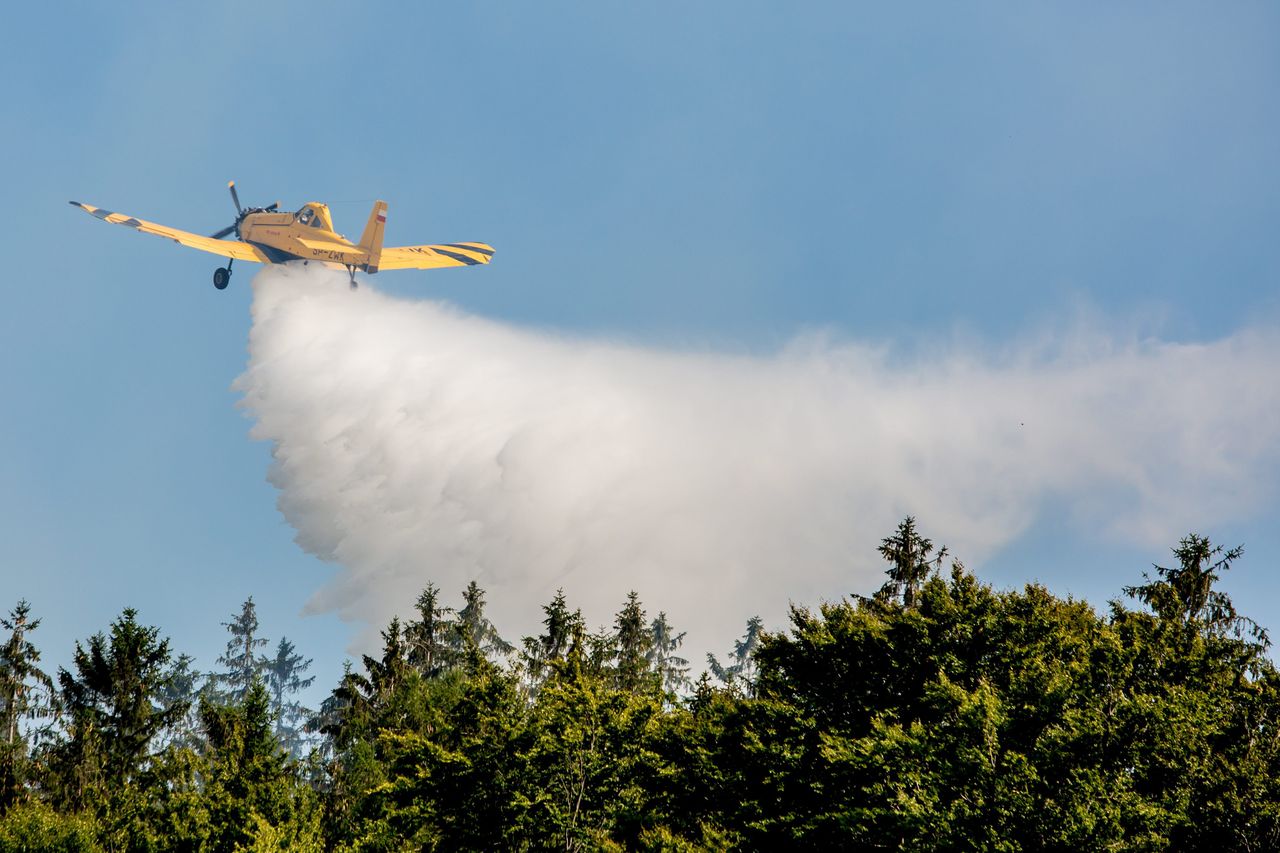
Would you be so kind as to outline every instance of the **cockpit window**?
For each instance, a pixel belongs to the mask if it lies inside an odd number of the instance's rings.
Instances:
[[[298,220],[300,223],[305,225],[310,224],[313,218],[313,212],[311,208],[307,207],[301,210],[298,215]]]
[[[322,217],[317,215],[312,218],[310,225],[315,228],[319,229],[323,229],[324,223]]]

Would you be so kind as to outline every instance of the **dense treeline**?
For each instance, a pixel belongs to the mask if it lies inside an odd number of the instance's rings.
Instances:
[[[75,649],[70,669],[44,674],[32,636],[39,624],[23,602],[2,623],[9,637],[0,652],[0,850],[486,850],[495,849],[1280,850],[1280,679],[1267,656],[1268,638],[1219,588],[1220,577],[1240,555],[1192,534],[1173,550],[1173,563],[1123,590],[1133,607],[1115,600],[1105,614],[1031,584],[1021,591],[996,592],[932,546],[908,518],[880,546],[889,579],[877,593],[792,611],[789,631],[769,634],[755,618],[723,663],[709,655],[708,671],[691,684],[679,634],[661,613],[652,619],[632,592],[608,629],[590,632],[562,592],[544,607],[541,634],[508,644],[485,615],[485,593],[472,583],[457,609],[445,607],[435,586],[425,588],[408,620],[386,626],[381,653],[349,668],[320,709],[297,703],[309,663],[284,639],[267,655],[251,600],[226,625],[231,639],[215,673],[199,673],[131,609]]]

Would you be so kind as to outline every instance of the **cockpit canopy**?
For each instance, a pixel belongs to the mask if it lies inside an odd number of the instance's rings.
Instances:
[[[312,202],[305,205],[295,214],[295,218],[300,224],[321,230],[329,231],[333,230],[329,211],[326,205]]]

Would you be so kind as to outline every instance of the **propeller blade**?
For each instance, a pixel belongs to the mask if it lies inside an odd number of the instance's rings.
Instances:
[[[233,223],[233,224],[209,236],[213,239],[220,239],[230,234],[236,230],[237,225]]]
[[[243,211],[239,200],[234,181],[233,180],[227,183],[238,215]]]

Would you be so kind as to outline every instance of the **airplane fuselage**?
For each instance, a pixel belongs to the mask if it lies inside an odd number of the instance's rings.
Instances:
[[[326,206],[316,203],[308,204],[300,213],[264,212],[247,214],[240,224],[239,233],[241,239],[261,250],[271,263],[280,263],[292,260],[313,260],[351,266],[365,265],[369,253],[332,230]]]

